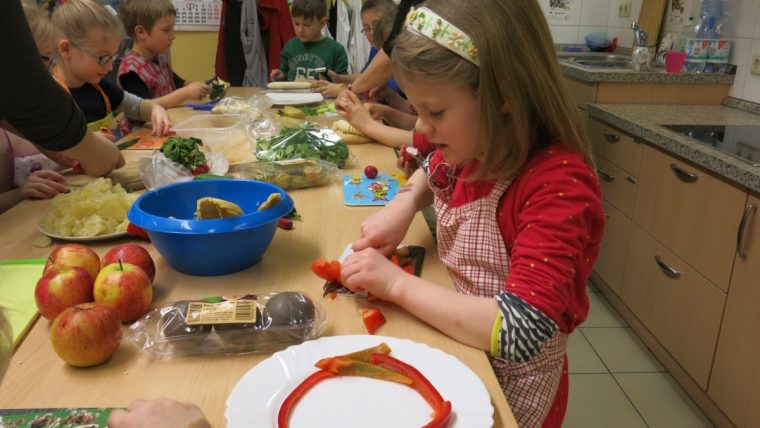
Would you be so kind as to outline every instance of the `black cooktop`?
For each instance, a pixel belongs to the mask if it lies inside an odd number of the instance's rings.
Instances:
[[[760,167],[760,125],[662,125],[666,128],[677,132],[701,143],[709,145],[744,162]]]

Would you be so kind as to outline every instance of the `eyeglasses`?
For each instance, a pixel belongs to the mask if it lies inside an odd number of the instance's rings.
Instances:
[[[361,31],[362,34],[372,33],[374,32],[374,28],[364,27]]]
[[[100,55],[92,50],[86,47],[80,45],[70,40],[70,42],[73,46],[85,52],[94,57],[99,65],[104,65],[115,60],[119,55],[119,51],[111,55]]]

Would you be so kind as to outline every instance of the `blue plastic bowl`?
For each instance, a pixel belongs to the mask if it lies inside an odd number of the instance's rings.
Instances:
[[[259,262],[273,239],[277,226],[277,221],[291,211],[294,205],[293,200],[283,189],[271,184],[253,180],[231,179],[210,179],[177,183],[147,191],[136,200],[128,212],[128,220],[145,230],[158,251],[174,269],[185,274],[205,276],[223,275],[243,270]],[[231,218],[207,220],[195,220],[196,201],[204,197],[212,197],[227,200],[240,206],[245,215]],[[281,193],[281,202],[272,208],[257,212],[259,205],[274,192]]]

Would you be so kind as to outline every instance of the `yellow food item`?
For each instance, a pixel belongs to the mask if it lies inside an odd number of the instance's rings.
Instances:
[[[210,197],[205,197],[197,200],[195,218],[199,220],[208,219],[215,219],[242,216],[243,211],[237,204],[221,199]]]
[[[263,210],[271,208],[279,204],[281,200],[281,195],[278,193],[273,193],[268,196],[268,197],[266,201],[265,201],[259,206],[258,211],[263,211]]]
[[[60,194],[55,196],[52,201],[52,208],[41,218],[40,227],[47,232],[62,236],[73,237],[87,237],[110,234],[118,232],[125,232],[128,224],[126,214],[133,202],[137,199],[138,195],[134,194],[128,194],[120,184],[113,185],[109,178],[98,178],[81,188],[66,194]]]
[[[347,121],[343,119],[341,119],[334,122],[332,126],[334,130],[342,132],[348,134],[352,134],[362,136],[366,135],[361,131],[356,128]]]
[[[280,110],[281,114],[288,117],[300,119],[304,119],[305,117],[305,113],[300,109],[296,107],[290,106],[285,106]]]

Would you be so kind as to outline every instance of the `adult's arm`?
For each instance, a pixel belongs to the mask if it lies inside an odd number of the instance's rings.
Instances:
[[[24,137],[42,148],[57,151],[64,151],[69,155],[78,159],[87,173],[91,175],[103,175],[123,165],[124,160],[117,148],[105,139],[99,139],[87,130],[84,116],[73,100],[48,72],[40,59],[20,2],[16,1],[0,1],[0,58],[5,65],[0,68],[0,98],[4,100],[0,105],[0,116]]]
[[[367,67],[351,85],[351,92],[358,94],[366,92],[374,88],[384,85],[392,76],[392,71],[389,57],[382,49],[375,56]]]

